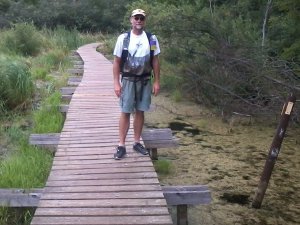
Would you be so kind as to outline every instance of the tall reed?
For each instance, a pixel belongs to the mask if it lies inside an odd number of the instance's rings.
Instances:
[[[24,62],[20,60],[15,57],[5,57],[0,55],[0,99],[2,107],[6,107],[12,109],[18,107],[23,109],[30,100],[34,90],[34,88],[29,68]]]

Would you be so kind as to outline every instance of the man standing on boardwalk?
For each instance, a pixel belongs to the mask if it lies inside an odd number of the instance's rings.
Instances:
[[[141,135],[144,123],[144,112],[149,110],[151,101],[151,92],[156,96],[159,92],[160,88],[160,66],[158,56],[160,52],[159,44],[156,36],[144,31],[146,16],[145,10],[140,9],[136,9],[131,12],[130,22],[132,27],[130,32],[122,34],[118,37],[115,47],[114,52],[113,74],[114,78],[114,89],[115,93],[120,100],[121,113],[119,123],[119,144],[114,155],[114,159],[118,160],[124,157],[126,153],[126,148],[125,143],[130,124],[130,116],[133,112],[134,118],[133,126],[134,132],[134,138],[133,149],[138,152],[144,155],[148,155],[148,152],[140,142]],[[153,70],[153,80],[150,78]]]

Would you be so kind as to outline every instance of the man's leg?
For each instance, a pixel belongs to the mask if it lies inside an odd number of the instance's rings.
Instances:
[[[136,110],[134,118],[134,124],[133,122],[134,130],[134,140],[137,144],[138,143],[140,142],[140,138],[141,136],[144,123],[144,112],[142,111]]]
[[[127,134],[129,129],[130,123],[130,113],[124,113],[122,112],[120,116],[119,125],[119,138],[120,138],[118,147],[116,148],[117,152],[114,154],[114,158],[117,160],[119,160],[125,156],[126,154],[126,149],[125,142]]]
[[[130,126],[130,113],[127,113],[121,112],[119,123],[119,145],[125,146],[126,137]]]
[[[135,114],[134,121],[134,140],[135,142],[133,146],[133,149],[138,152],[144,155],[148,155],[148,152],[142,144],[140,144],[140,140],[144,123],[144,111],[141,111],[137,110]]]

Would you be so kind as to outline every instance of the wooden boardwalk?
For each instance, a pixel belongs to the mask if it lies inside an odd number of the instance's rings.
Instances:
[[[96,44],[90,44],[79,48],[78,52],[84,61],[84,74],[81,82],[75,91],[71,100],[58,147],[47,183],[31,224],[35,225],[66,224],[74,225],[135,224],[145,225],[154,224],[171,225],[172,221],[168,211],[166,202],[151,160],[148,156],[143,156],[132,151],[133,132],[130,128],[127,143],[127,157],[119,161],[113,159],[114,148],[118,142],[118,123],[120,111],[117,98],[114,93],[113,86],[112,64],[103,56],[96,52]]]

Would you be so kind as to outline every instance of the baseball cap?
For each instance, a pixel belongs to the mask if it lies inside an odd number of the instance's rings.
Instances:
[[[146,14],[144,10],[140,9],[136,9],[132,11],[131,16],[140,15],[146,16]]]

